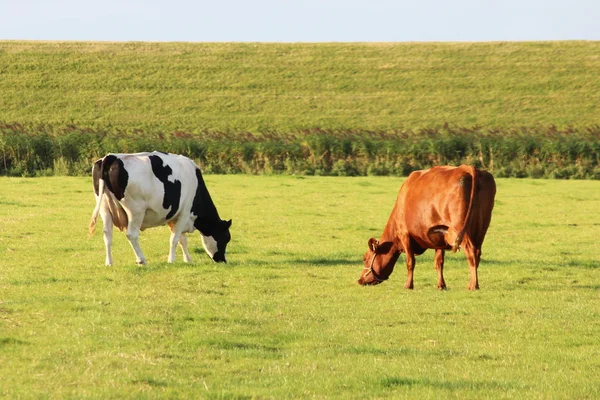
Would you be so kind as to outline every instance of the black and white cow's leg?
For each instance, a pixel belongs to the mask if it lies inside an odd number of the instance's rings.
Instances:
[[[179,240],[179,243],[182,249],[184,257],[184,261],[188,263],[193,261],[192,260],[192,259],[188,249],[188,239],[186,234],[182,233]]]
[[[170,238],[170,249],[168,258],[168,262],[171,263],[175,261],[176,251],[177,246],[182,236],[181,232],[175,227],[172,231]]]
[[[112,216],[110,212],[107,208],[103,206],[100,211],[100,213],[103,223],[103,237],[104,239],[106,256],[105,263],[106,266],[112,266],[113,262],[112,253],[113,224]]]
[[[191,258],[190,254],[188,250],[188,243],[186,234],[189,230],[188,223],[190,222],[182,218],[177,219],[179,220],[173,222],[169,222],[169,226],[171,230],[170,243],[170,250],[168,260],[169,264],[170,263],[174,262],[176,257],[176,251],[178,243],[180,244],[183,251],[184,257],[184,262],[191,262]]]
[[[143,216],[128,215],[128,220],[129,220],[127,228],[126,235],[136,256],[136,263],[142,265],[146,264],[146,259],[141,249],[139,242],[140,228],[143,220]]]

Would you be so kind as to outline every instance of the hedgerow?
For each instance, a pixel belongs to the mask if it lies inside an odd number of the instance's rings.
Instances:
[[[18,176],[69,175],[85,175],[90,173],[92,162],[110,152],[128,153],[157,150],[185,155],[195,160],[204,172],[218,174],[290,174],[347,176],[382,175],[406,176],[413,171],[437,165],[456,165],[467,163],[489,170],[497,177],[516,177],[578,179],[600,179],[600,126],[593,126],[583,129],[559,129],[552,127],[505,129],[470,128],[445,126],[431,129],[395,131],[306,130],[294,132],[269,132],[258,134],[227,132],[220,133],[154,132],[135,130],[128,131],[70,126],[31,126],[18,124],[0,123],[0,175]]]

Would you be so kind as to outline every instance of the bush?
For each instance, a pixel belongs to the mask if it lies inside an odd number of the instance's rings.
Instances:
[[[570,179],[600,179],[600,126],[595,126],[579,131],[570,130],[560,131],[554,127],[492,130],[444,127],[433,129],[380,132],[312,130],[289,133],[268,132],[261,135],[205,132],[193,134],[184,132],[173,133],[92,129],[85,129],[74,126],[52,127],[0,123],[0,175],[32,176],[53,174],[66,175],[89,175],[93,161],[110,152],[134,152],[158,150],[186,155],[195,160],[205,173],[290,174],[352,176],[361,175],[387,175],[406,176],[415,170],[430,168],[435,165],[457,165],[466,163],[487,169],[497,177],[518,177]]]

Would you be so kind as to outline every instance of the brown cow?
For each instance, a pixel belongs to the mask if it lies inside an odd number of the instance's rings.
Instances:
[[[413,289],[413,272],[415,264],[415,255],[420,255],[427,249],[436,249],[434,264],[438,274],[438,289],[445,289],[446,285],[443,276],[444,252],[450,249],[455,253],[462,245],[470,268],[469,290],[479,289],[477,271],[480,260],[482,243],[490,223],[496,189],[495,182],[491,174],[466,165],[462,165],[458,167],[440,166],[411,173],[400,189],[395,205],[379,241],[374,238],[369,239],[368,244],[369,249],[364,257],[364,268],[358,283],[362,285],[377,284],[388,279],[400,254],[405,251],[408,275],[404,288]]]

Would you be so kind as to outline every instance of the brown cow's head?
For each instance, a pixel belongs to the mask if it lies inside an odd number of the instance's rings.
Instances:
[[[361,275],[358,281],[359,285],[376,285],[388,279],[392,272],[396,261],[400,253],[396,248],[392,242],[379,243],[375,238],[370,238],[368,242],[368,250],[365,254],[363,259],[364,267]]]

